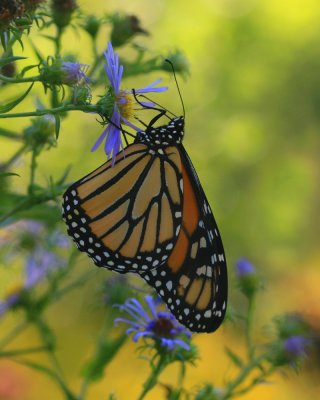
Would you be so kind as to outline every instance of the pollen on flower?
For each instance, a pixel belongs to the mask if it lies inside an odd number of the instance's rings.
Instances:
[[[121,90],[116,98],[120,112],[122,117],[128,120],[131,119],[134,115],[134,105],[135,103],[133,97],[132,99],[132,95],[126,92]]]

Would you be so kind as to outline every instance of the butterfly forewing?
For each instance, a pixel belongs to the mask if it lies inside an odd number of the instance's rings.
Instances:
[[[148,126],[146,130],[138,133],[134,142],[117,155],[114,165],[109,161],[71,186],[64,195],[63,215],[68,227],[68,233],[72,236],[80,250],[86,252],[94,261],[96,265],[108,268],[122,273],[131,272],[139,273],[149,285],[153,286],[179,321],[193,331],[202,332],[211,332],[217,329],[223,320],[226,311],[227,295],[227,274],[224,250],[217,226],[195,170],[181,142],[184,132],[184,117],[176,117],[167,125],[156,128]]]
[[[163,299],[177,319],[193,331],[204,332],[211,332],[217,329],[223,320],[225,314],[227,302],[227,274],[224,250],[217,226],[197,175],[187,154],[182,145],[178,145],[182,161],[183,191],[182,226],[179,235],[166,264],[148,272],[141,272],[142,277],[151,285],[155,287],[158,293]]]
[[[68,226],[68,233],[72,236],[80,250],[86,252],[98,266],[106,267],[123,273],[141,270],[148,270],[164,263],[169,256],[179,233],[182,218],[181,209],[182,200],[181,173],[181,159],[177,148],[169,146],[160,154],[153,152],[144,144],[139,143],[128,146],[123,152],[119,153],[114,164],[109,161],[88,175],[71,186],[64,195],[63,211],[65,220]]]

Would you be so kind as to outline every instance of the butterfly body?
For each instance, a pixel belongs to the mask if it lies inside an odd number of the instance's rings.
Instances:
[[[103,267],[122,273],[132,272],[137,273],[150,285],[155,288],[177,319],[191,330],[199,332],[211,332],[218,328],[225,316],[227,297],[227,277],[225,256],[220,235],[209,205],[195,170],[182,144],[184,132],[184,117],[176,117],[166,125],[158,127],[148,126],[145,131],[138,133],[134,142],[117,155],[114,165],[109,161],[71,186],[64,195],[63,215],[68,227],[68,233],[74,240],[80,250],[86,252],[98,266]]]

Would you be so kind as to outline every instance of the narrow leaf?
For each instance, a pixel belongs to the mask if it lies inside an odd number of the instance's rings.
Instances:
[[[227,347],[225,347],[225,351],[228,356],[235,365],[240,368],[243,366],[243,362],[239,356],[230,349]]]
[[[57,141],[59,136],[60,130],[60,125],[61,121],[60,120],[60,116],[58,115],[54,115],[55,121],[55,131],[56,139]]]
[[[24,67],[18,75],[18,77],[22,77],[26,74],[25,73],[32,69],[39,66],[37,65],[39,64],[34,64],[36,65],[31,65]]]
[[[2,172],[4,173],[0,173],[0,178],[10,176],[16,176],[20,177],[20,175],[16,173],[10,172]]]
[[[0,107],[0,113],[6,113],[10,111],[17,105],[24,100],[24,99],[28,94],[32,88],[34,84],[34,81],[29,87],[25,93],[21,96],[15,100],[12,101],[5,105],[1,106]]]
[[[0,59],[0,67],[2,67],[6,65],[15,61],[21,60],[23,59],[27,59],[27,57],[13,56],[9,57]]]
[[[82,372],[82,375],[90,382],[99,380],[103,375],[105,367],[110,363],[113,358],[120,349],[124,343],[126,339],[126,334],[116,339],[111,341],[101,338],[98,344],[97,351],[95,355],[86,363]]]

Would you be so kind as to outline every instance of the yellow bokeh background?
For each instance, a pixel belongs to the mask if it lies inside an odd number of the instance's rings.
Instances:
[[[149,47],[151,54],[165,54],[176,48],[182,49],[191,64],[191,76],[179,81],[186,109],[186,134],[184,144],[193,161],[216,217],[223,237],[230,270],[230,303],[235,304],[237,300],[234,275],[234,264],[238,257],[246,257],[254,263],[266,286],[257,300],[254,337],[260,342],[264,341],[272,317],[288,311],[301,311],[313,320],[320,318],[319,267],[320,258],[319,239],[319,191],[320,78],[320,3],[314,0],[200,0],[196,2],[177,0],[87,1],[78,2],[83,11],[100,16],[107,12],[121,10],[139,16],[143,27],[151,32],[151,37],[136,37],[135,42]],[[75,389],[79,384],[79,368],[91,353],[102,323],[103,311],[94,307],[95,283],[104,279],[107,271],[97,270],[95,278],[79,291],[63,299],[50,309],[48,318],[58,337],[58,356],[65,368],[67,377]],[[42,154],[39,160],[38,182],[45,183],[49,176],[60,177],[67,166],[72,164],[69,181],[77,179],[98,166],[105,159],[102,149],[93,154],[89,150],[101,131],[93,116],[75,113],[63,121],[58,146]],[[226,345],[243,354],[243,339],[240,328],[229,323],[215,334],[194,335],[201,357],[196,366],[187,368],[186,389],[194,391],[205,382],[220,387],[237,372],[223,352]],[[104,400],[113,391],[119,399],[136,399],[149,370],[147,362],[137,357],[136,344],[128,341],[105,372],[105,378],[89,389],[88,400]],[[299,374],[288,371],[274,375],[268,383],[259,385],[251,392],[243,396],[244,400],[303,400],[319,398],[320,388],[317,374],[308,367]],[[23,389],[16,399],[23,400],[62,400],[61,394],[49,378],[8,361],[0,362],[0,400],[11,400],[1,394],[4,380]],[[173,78],[165,73],[159,72],[125,80],[127,87],[142,87],[160,76],[170,88],[170,94],[161,95],[161,103],[178,115],[182,110]],[[83,33],[69,29],[63,40],[63,53],[81,54],[79,62],[93,64],[89,38]],[[23,193],[28,177],[29,158],[17,164],[15,172],[22,176],[15,190]],[[51,44],[32,29],[31,38],[46,56],[53,51]],[[16,279],[17,268],[5,272],[0,285],[0,294]],[[1,120],[2,127],[17,131],[28,125],[27,120]],[[161,375],[161,383],[176,383],[178,370],[173,365]],[[16,146],[1,138],[0,159],[5,159],[14,152]],[[30,330],[16,341],[16,346],[35,343],[34,331]],[[33,110],[36,95],[14,109],[18,112]],[[1,334],[17,323],[17,319],[10,315],[0,326]],[[165,389],[158,387],[145,398],[165,399]],[[99,50],[103,51],[110,34],[107,28],[99,40]],[[81,272],[91,266],[81,254],[78,268]],[[8,100],[20,91],[8,89],[2,92]],[[131,49],[122,48],[120,53],[130,58]],[[27,42],[24,55],[31,51]]]

